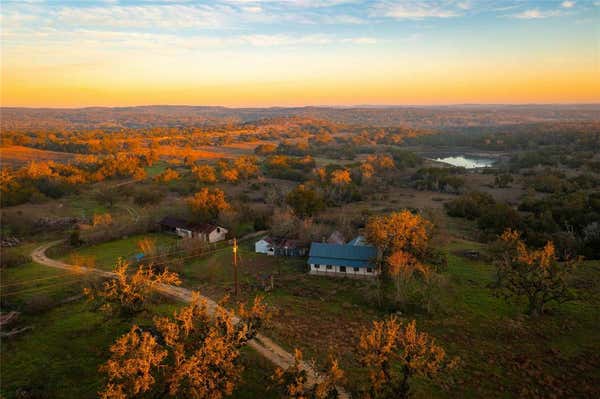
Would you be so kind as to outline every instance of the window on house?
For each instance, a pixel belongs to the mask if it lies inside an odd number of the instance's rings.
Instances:
[[[359,272],[359,267],[353,267],[353,271],[355,272]]]
[[[315,264],[313,265],[315,269],[319,269],[320,267],[320,265],[319,264]]]
[[[217,227],[216,231],[217,229],[217,233],[220,233],[221,231],[219,227]]]
[[[346,272],[346,267],[344,266],[340,266],[340,272]]]
[[[373,269],[369,267],[368,269],[367,267],[367,273],[372,273],[373,271]]]
[[[326,265],[326,269],[331,270],[332,269],[332,265]]]

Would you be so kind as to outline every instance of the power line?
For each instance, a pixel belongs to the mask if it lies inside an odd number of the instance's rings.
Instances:
[[[164,256],[171,256],[175,254],[188,252],[189,250],[185,249],[181,249],[181,250],[174,251],[163,255],[155,255],[144,257],[143,260],[153,259],[157,258],[161,258]],[[229,245],[219,248],[215,248],[209,250],[203,253],[209,253],[212,251],[216,251],[223,250],[229,247]],[[249,236],[251,237],[247,237],[236,240],[239,242],[246,241],[250,239],[255,238],[254,236]]]
[[[83,282],[79,278],[74,280],[70,281],[53,284],[41,287],[37,287],[8,293],[2,293],[1,296],[3,297],[17,295],[22,294],[26,294],[45,291],[51,288],[68,285],[70,284]]]
[[[193,255],[181,257],[176,258],[167,260],[162,262],[150,262],[151,265],[156,266],[163,265],[177,261],[185,260],[187,259],[198,258],[207,255],[214,254],[218,252],[222,252],[229,249],[229,247],[224,247],[219,249],[200,253],[200,254]]]
[[[63,277],[67,275],[71,275],[74,273],[72,272],[68,272],[66,273],[62,273],[57,275],[40,278],[28,280],[25,280],[8,284],[2,285],[1,284],[0,289],[4,288],[9,287],[27,284],[39,281],[43,281]]]

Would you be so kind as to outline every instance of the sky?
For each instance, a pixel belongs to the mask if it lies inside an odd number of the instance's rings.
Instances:
[[[1,49],[1,106],[44,107],[117,106],[160,104],[247,106],[466,104],[470,103],[600,103],[600,0],[557,1],[549,0],[229,0],[200,1],[172,0],[47,0],[0,0]]]

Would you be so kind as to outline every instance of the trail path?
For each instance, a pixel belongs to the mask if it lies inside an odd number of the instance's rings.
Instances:
[[[247,343],[248,345],[277,366],[286,369],[295,363],[293,355],[267,337],[261,334],[257,334],[255,338]],[[60,240],[47,243],[35,249],[31,254],[33,261],[46,266],[67,270],[72,270],[80,272],[89,272],[103,277],[114,278],[115,274],[111,272],[95,269],[91,269],[79,267],[46,257],[46,251],[51,247],[57,245],[64,240]],[[155,288],[157,291],[166,296],[188,303],[192,300],[192,291],[188,289],[165,284],[161,284]],[[307,373],[309,384],[313,384],[320,379],[319,375],[308,363],[304,362],[302,366]],[[200,297],[206,301],[209,312],[214,315],[215,310],[219,305],[213,300],[205,296]],[[349,399],[350,395],[341,387],[337,387],[340,399]],[[239,321],[236,316],[235,321]]]

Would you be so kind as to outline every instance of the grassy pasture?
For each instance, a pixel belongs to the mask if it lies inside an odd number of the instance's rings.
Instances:
[[[66,254],[62,255],[58,258],[68,263],[72,255],[80,255],[89,257],[93,257],[96,261],[96,267],[105,270],[112,270],[116,262],[120,257],[128,261],[134,255],[141,252],[136,244],[143,238],[150,238],[155,240],[157,247],[165,246],[169,246],[175,243],[176,237],[170,235],[157,233],[149,233],[151,234],[135,235],[119,240],[112,241],[92,246],[84,246],[77,249]]]
[[[459,254],[466,249],[481,249],[481,245],[467,240],[451,240],[446,247],[449,262],[437,300],[440,309],[430,315],[417,310],[399,316],[406,320],[416,319],[419,327],[435,336],[451,356],[458,356],[463,360],[455,376],[457,383],[447,392],[434,385],[418,382],[418,397],[535,397],[557,392],[565,396],[591,397],[598,392],[600,337],[596,327],[600,322],[600,315],[596,308],[600,303],[600,262],[587,262],[578,270],[575,279],[584,299],[577,302],[552,307],[549,314],[537,320],[531,320],[522,314],[523,303],[509,303],[495,296],[489,287],[494,277],[494,268],[483,261],[464,258]],[[348,375],[348,386],[354,390],[366,376],[356,363],[354,351],[360,331],[368,326],[372,320],[384,317],[385,313],[376,306],[372,281],[306,275],[303,259],[270,257],[252,252],[252,243],[244,243],[240,250],[239,277],[243,300],[263,294],[275,313],[266,333],[289,350],[299,346],[308,358],[316,358],[322,365],[330,352],[338,354]],[[217,299],[233,292],[233,274],[231,250],[224,249],[188,261],[180,272],[185,285]],[[118,248],[131,248],[131,243],[127,241],[97,248],[97,252],[118,252]],[[274,275],[275,289],[268,292],[263,291],[263,282]]]
[[[600,262],[585,262],[573,278],[583,298],[576,302],[551,307],[548,314],[534,321],[522,314],[523,303],[510,303],[495,296],[489,287],[494,277],[494,267],[484,261],[465,258],[461,254],[465,249],[486,250],[481,244],[465,239],[449,238],[443,246],[448,256],[448,267],[443,273],[443,281],[435,299],[438,308],[430,315],[417,309],[398,316],[407,321],[416,319],[419,329],[430,333],[446,348],[449,355],[461,357],[461,364],[454,376],[456,383],[447,391],[434,384],[417,381],[416,397],[544,397],[554,393],[564,397],[593,397],[597,395],[600,376],[600,334],[596,329],[600,322]],[[273,310],[273,317],[265,333],[289,350],[299,347],[308,359],[313,358],[323,365],[329,353],[337,354],[348,377],[346,386],[355,391],[367,376],[356,361],[355,349],[360,332],[369,326],[372,320],[384,318],[386,313],[376,306],[374,281],[306,275],[305,259],[272,257],[253,252],[253,241],[241,243],[239,254],[240,299],[247,300],[262,294]],[[197,290],[217,300],[233,292],[232,251],[226,247],[186,261],[179,271],[185,287]],[[109,269],[119,256],[129,256],[137,251],[137,242],[142,236],[133,237],[78,249],[77,253],[96,256],[99,268]],[[20,269],[7,269],[2,273],[3,281],[20,278],[24,280],[54,275],[57,271],[30,264]],[[252,366],[247,370],[249,391],[239,390],[241,396],[263,385]],[[159,245],[168,245],[175,239],[170,236],[155,234]],[[272,274],[275,288],[268,292],[263,289]],[[83,311],[74,307],[72,313]],[[61,256],[68,260],[69,254]],[[261,376],[264,382],[266,371]]]
[[[94,309],[82,298],[73,298],[82,293],[81,276],[33,263],[0,271],[2,311],[16,310],[22,312],[16,324],[10,328],[32,327],[32,329],[10,339],[2,338],[0,356],[2,367],[2,383],[0,387],[1,396],[7,399],[24,397],[39,398],[95,398],[105,381],[98,371],[98,367],[108,359],[110,346],[117,337],[128,331],[132,324],[136,323],[141,326],[151,326],[153,314],[167,315],[182,304],[165,301],[152,306],[148,312],[144,312],[132,319],[109,317]],[[245,370],[242,377],[242,382],[232,398],[248,399],[257,397],[274,398],[274,392],[267,391],[266,382],[273,371],[273,366],[250,348],[245,348],[242,353],[242,360]]]

